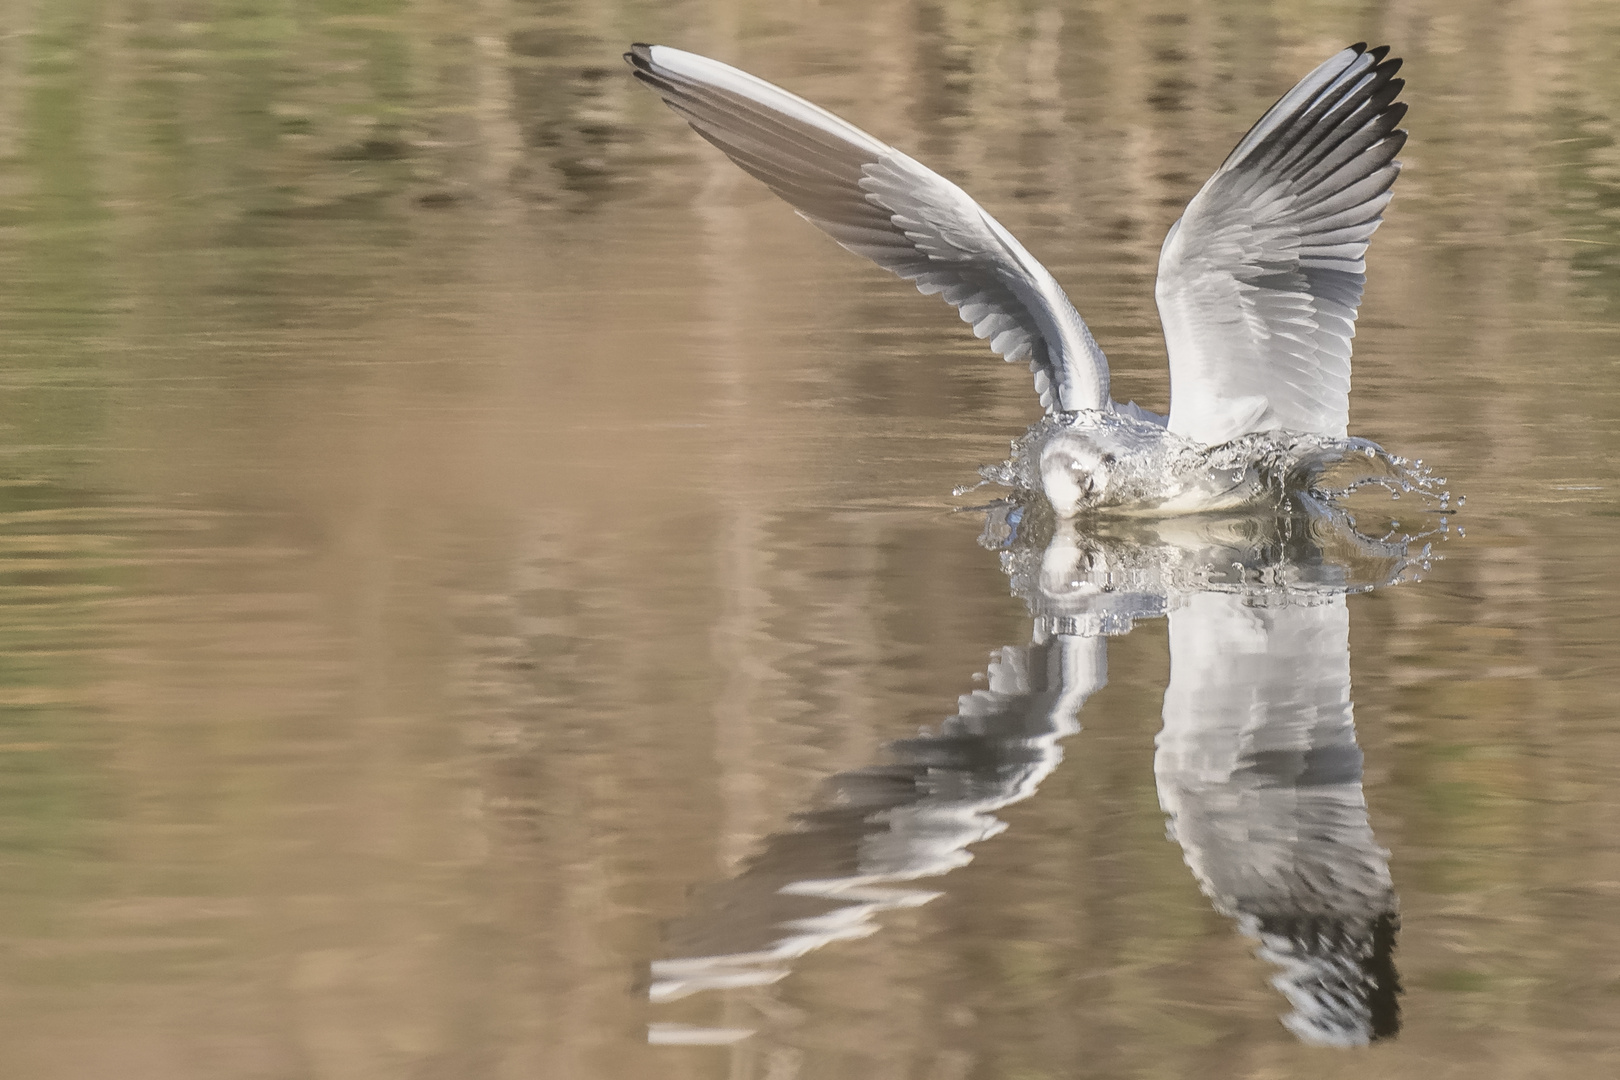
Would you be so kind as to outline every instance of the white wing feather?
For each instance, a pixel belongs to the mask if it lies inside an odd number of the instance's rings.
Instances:
[[[703,136],[846,248],[915,283],[921,292],[941,295],[1007,361],[1028,360],[1044,407],[1053,412],[1109,408],[1107,360],[1056,280],[1015,238],[960,188],[914,160],[823,109],[769,83],[717,61],[669,47],[637,44],[625,55],[636,75]]]
[[[1347,430],[1351,342],[1365,278],[1364,255],[1400,167],[1394,159],[1406,137],[1396,128],[1407,107],[1393,101],[1404,82],[1394,77],[1401,61],[1384,59],[1388,51],[1358,45],[1342,51],[1309,74],[1264,115],[1188,205],[1183,217],[1171,227],[1161,251],[1156,292],[1169,355],[1172,396],[1168,430],[1205,444],[1219,444],[1247,433],[1280,429],[1342,437]]]

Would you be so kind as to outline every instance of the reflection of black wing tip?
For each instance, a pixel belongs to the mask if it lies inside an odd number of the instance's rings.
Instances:
[[[1391,913],[1379,917],[1374,924],[1374,947],[1369,968],[1374,990],[1368,997],[1373,1040],[1395,1036],[1400,1031],[1400,1009],[1398,997],[1402,990],[1393,957],[1399,926],[1399,915]]]
[[[1296,1010],[1283,1021],[1300,1039],[1317,1044],[1357,1045],[1394,1037],[1400,1031],[1400,984],[1393,958],[1400,919],[1396,912],[1388,911],[1370,916],[1353,916],[1288,913],[1260,915],[1258,929],[1266,958],[1284,967],[1277,982]]]

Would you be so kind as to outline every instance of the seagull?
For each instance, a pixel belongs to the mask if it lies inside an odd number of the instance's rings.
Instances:
[[[1066,518],[1097,509],[1172,515],[1228,509],[1254,502],[1267,488],[1256,463],[1209,453],[1248,438],[1248,449],[1303,437],[1317,447],[1347,437],[1351,344],[1365,280],[1365,252],[1390,199],[1405,138],[1399,59],[1359,42],[1324,61],[1277,101],[1247,133],[1172,224],[1161,249],[1155,292],[1170,361],[1171,402],[1168,417],[1110,398],[1108,360],[1057,280],[1012,234],[956,184],[847,121],[771,83],[710,58],[662,45],[634,44],[625,56],[634,73],[702,136],[844,247],[947,301],[1008,362],[1028,362],[1047,421],[1029,443],[1032,469],[1057,515]]]

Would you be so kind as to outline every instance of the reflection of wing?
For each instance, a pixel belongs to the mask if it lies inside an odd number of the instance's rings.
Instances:
[[[1155,764],[1161,804],[1190,867],[1214,905],[1262,943],[1262,955],[1284,969],[1275,981],[1296,1010],[1283,1021],[1300,1037],[1314,1043],[1356,1044],[1393,1033],[1398,1025],[1393,949],[1396,902],[1385,853],[1373,839],[1362,791],[1362,754],[1355,740],[1350,692],[1347,608],[1342,595],[1270,608],[1246,606],[1241,595],[1202,592],[1184,597],[1170,613],[1171,673]]]
[[[1042,522],[1005,503],[990,510],[981,542],[999,552],[1014,589],[1034,615],[1033,644],[994,653],[985,688],[961,697],[958,712],[928,734],[890,744],[886,762],[829,777],[813,807],[766,841],[735,877],[695,891],[692,913],[666,926],[664,958],[652,963],[649,998],[666,1002],[697,991],[769,984],[785,977],[794,958],[831,942],[872,933],[878,911],[925,903],[938,894],[918,883],[969,862],[968,846],[1001,832],[996,809],[1030,796],[1061,759],[1060,739],[1077,730],[1077,711],[1106,681],[1106,638],[1169,610],[1172,670],[1155,764],[1162,804],[1202,888],[1284,970],[1277,982],[1296,1008],[1286,1023],[1308,1041],[1352,1043],[1391,1034],[1397,1023],[1392,955],[1396,903],[1385,859],[1369,831],[1351,715],[1345,591],[1396,581],[1405,562],[1404,546],[1366,542],[1341,515],[1301,508],[1275,517],[1202,517],[1170,523]],[[752,1033],[740,1028],[663,1030],[654,1025],[653,1041],[731,1041]]]
[[[833,941],[872,933],[876,912],[926,902],[938,894],[905,883],[944,873],[971,860],[966,846],[997,834],[1004,827],[991,811],[1028,797],[1062,758],[1058,740],[1078,730],[1075,715],[1088,696],[1106,682],[1106,644],[1102,638],[1055,637],[1001,650],[989,666],[987,687],[960,698],[959,711],[935,732],[890,744],[890,763],[839,773],[825,783],[817,808],[799,816],[793,830],[773,835],[737,877],[697,892],[694,913],[669,925],[666,932],[668,958],[653,962],[652,1000],[671,1000],[699,990],[768,983],[785,976],[787,961]]]
[[[636,75],[701,135],[847,249],[912,282],[924,293],[941,295],[1007,361],[1029,361],[1042,404],[1051,411],[1108,408],[1108,368],[1103,354],[1056,280],[1016,239],[958,186],[831,113],[769,83],[717,61],[665,46],[636,44],[626,56]]]
[[[1385,59],[1387,48],[1368,50],[1360,44],[1335,55],[1312,72],[1268,111],[1194,197],[1163,243],[1156,292],[1168,349],[1172,384],[1169,430],[1205,444],[1221,443],[1245,433],[1278,429],[1343,437],[1348,419],[1351,341],[1365,278],[1364,256],[1400,166],[1393,160],[1406,136],[1395,129],[1406,109],[1393,101],[1403,84],[1394,77],[1401,61]]]

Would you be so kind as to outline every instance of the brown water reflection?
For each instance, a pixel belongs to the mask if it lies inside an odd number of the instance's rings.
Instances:
[[[1605,3],[1334,5],[845,3],[790,5],[328,0],[301,5],[59,0],[10,7],[0,46],[0,601],[1,1073],[29,1077],[895,1077],[1609,1075],[1620,1065],[1620,755],[1616,655],[1620,312],[1620,11]],[[1467,533],[1423,581],[1348,600],[1356,720],[1372,826],[1400,895],[1403,1033],[1365,1053],[1302,1047],[1281,1026],[1269,969],[1202,894],[1165,830],[1151,762],[1169,672],[1166,633],[1150,622],[1117,643],[1074,750],[926,907],[883,914],[881,932],[806,955],[779,984],[649,1006],[646,969],[697,883],[725,880],[832,777],[949,713],[992,648],[1027,639],[1028,618],[948,493],[1034,418],[1025,374],[994,362],[949,311],[836,249],[722,160],[625,76],[617,57],[629,40],[667,41],[744,64],[843,112],[964,184],[1054,270],[1111,355],[1117,395],[1163,409],[1167,388],[1150,281],[1160,238],[1191,192],[1276,92],[1334,47],[1387,40],[1409,61],[1407,170],[1374,248],[1357,349],[1351,431],[1436,464],[1467,500]],[[723,1047],[648,1046],[650,1021],[768,1029],[772,1036]]]

